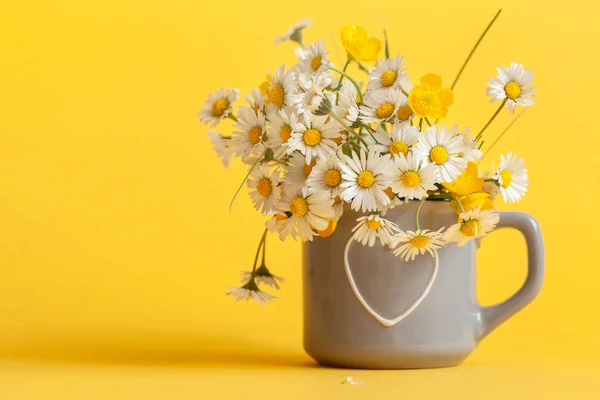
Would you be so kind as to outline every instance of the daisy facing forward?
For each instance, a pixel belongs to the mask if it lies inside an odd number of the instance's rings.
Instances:
[[[260,166],[258,166],[252,170],[248,179],[247,184],[250,189],[250,196],[254,203],[255,209],[259,210],[263,214],[274,209],[275,204],[278,198],[279,191],[276,189],[279,184],[280,174],[277,169],[271,174],[267,163],[264,163]]]
[[[387,132],[379,126],[374,134],[375,138],[379,143],[372,146],[372,148],[384,154],[388,153],[391,159],[400,155],[408,155],[410,148],[418,141],[420,134],[419,128],[415,126],[411,126],[407,123],[393,123],[391,133]]]
[[[444,234],[444,240],[448,242],[457,242],[458,246],[462,247],[472,239],[477,238],[481,238],[494,229],[499,220],[500,216],[492,210],[480,211],[478,207],[476,209],[461,213],[459,217],[459,223],[451,226]]]
[[[267,89],[267,114],[273,113],[287,105],[291,105],[296,91],[295,76],[294,72],[290,70],[286,72],[283,64],[276,69],[275,77],[273,74],[269,73],[269,85]]]
[[[518,201],[526,194],[528,183],[528,176],[523,159],[519,159],[515,153],[509,152],[505,158],[502,154],[500,165],[493,178],[497,183],[500,192],[504,200],[509,203],[513,203]]]
[[[209,94],[208,98],[201,109],[198,114],[199,119],[207,125],[215,126],[224,118],[229,117],[232,113],[232,107],[234,102],[238,99],[239,93],[238,89],[227,90],[222,88],[213,94]]]
[[[412,153],[407,156],[401,155],[393,160],[386,171],[386,175],[390,178],[387,183],[398,196],[407,200],[417,199],[421,199],[428,196],[427,191],[436,189],[435,183],[436,183],[434,166],[431,164],[422,165],[421,159]]]
[[[329,224],[329,220],[333,218],[334,212],[332,207],[334,200],[330,198],[328,192],[321,192],[310,195],[306,188],[293,190],[291,187],[284,187],[282,199],[279,205],[279,211],[291,213],[286,225],[282,232],[284,234],[291,234],[296,232],[302,241],[311,241],[315,233],[312,229],[319,230],[325,230]]]
[[[279,110],[269,116],[269,124],[267,128],[268,145],[275,153],[277,155],[287,151],[289,141],[291,137],[293,129],[298,122],[298,119],[292,108]]]
[[[291,139],[289,141],[288,154],[296,150],[300,151],[306,158],[306,162],[309,163],[315,158],[323,159],[335,151],[337,145],[332,139],[339,137],[339,126],[334,122],[328,121],[328,116],[319,116],[309,113],[304,113],[304,123],[297,123],[293,131]]]
[[[385,157],[380,157],[379,153],[372,150],[367,155],[363,149],[361,149],[360,158],[356,153],[352,153],[352,158],[346,155],[342,155],[340,166],[343,172],[342,177],[343,178],[341,199],[347,202],[351,202],[351,208],[356,211],[362,210],[362,212],[377,210],[379,204],[385,206],[390,203],[390,199],[384,191],[387,187],[386,182],[387,177],[385,172],[389,165],[389,160]]]
[[[358,224],[352,229],[353,235],[353,239],[372,248],[375,243],[377,238],[379,238],[381,245],[390,245],[392,242],[392,238],[395,233],[400,231],[399,227],[394,223],[384,218],[377,214],[371,214],[371,215],[359,217],[357,220]]]
[[[399,89],[392,90],[383,92],[369,92],[369,94],[364,97],[364,105],[359,107],[361,121],[368,123],[379,123],[389,120],[395,116],[400,106],[404,103],[405,97]]]
[[[394,250],[394,255],[401,257],[404,257],[405,261],[414,260],[418,254],[422,255],[428,252],[432,257],[436,257],[436,251],[445,245],[442,235],[443,227],[437,231],[429,231],[428,229],[404,232],[401,229],[399,233],[394,236],[395,243],[401,246]]]
[[[329,192],[331,198],[335,198],[341,195],[342,171],[340,164],[340,160],[337,155],[332,154],[318,162],[312,170],[307,180],[308,189],[310,193],[325,192]]]
[[[379,60],[377,64],[369,74],[368,90],[377,91],[387,91],[400,88],[408,93],[412,89],[408,75],[404,74],[405,68],[403,68],[403,58],[398,54],[395,58],[386,60]]]
[[[511,62],[510,68],[497,67],[498,75],[490,79],[487,85],[488,88],[486,94],[491,97],[491,102],[499,100],[503,100],[511,113],[514,113],[517,104],[527,107],[534,104],[534,94],[535,86],[525,87],[532,82],[534,78],[532,72],[524,69],[522,64]]]
[[[452,182],[460,175],[462,170],[467,166],[467,161],[463,154],[464,152],[464,139],[462,135],[458,134],[458,126],[456,125],[450,130],[443,126],[438,129],[435,124],[425,130],[414,149],[415,154],[421,157],[425,165],[430,164],[434,166],[439,181],[444,182]]]
[[[239,112],[238,119],[238,123],[233,126],[238,130],[233,132],[234,148],[235,153],[242,158],[245,162],[252,157],[257,157],[263,152],[266,139],[266,124],[265,115],[260,111],[256,111],[246,107],[242,107]]]
[[[308,74],[312,74],[320,72],[326,72],[328,69],[329,61],[327,57],[329,53],[325,49],[325,40],[320,40],[311,44],[305,49],[301,48],[296,52],[300,60],[300,64],[299,66],[302,72]]]

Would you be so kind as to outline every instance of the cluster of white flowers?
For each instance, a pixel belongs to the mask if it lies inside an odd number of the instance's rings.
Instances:
[[[235,121],[233,136],[228,137],[216,132],[209,132],[213,147],[227,166],[233,153],[249,166],[247,185],[255,208],[268,217],[266,226],[269,231],[277,233],[282,240],[289,236],[306,241],[331,234],[346,207],[364,213],[353,231],[354,239],[371,247],[376,241],[395,250],[394,254],[409,260],[421,254],[436,255],[436,250],[452,241],[462,246],[472,239],[482,237],[495,227],[499,218],[492,205],[498,192],[508,202],[518,201],[528,188],[527,173],[523,161],[509,152],[489,179],[480,176],[476,163],[482,157],[480,136],[469,136],[469,130],[437,125],[429,120],[445,114],[447,105],[452,104],[452,91],[441,88],[441,78],[431,74],[421,79],[421,85],[413,85],[403,66],[402,56],[378,61],[369,72],[366,87],[332,65],[322,40],[296,50],[299,62],[290,68],[279,66],[266,82],[246,97],[248,104],[232,111],[239,91],[221,89],[209,97],[199,114],[201,121],[214,126],[227,117]],[[404,231],[392,221],[385,218],[387,211],[413,200],[424,200],[432,196],[451,200],[459,216],[457,225],[435,231],[420,228]],[[523,88],[532,81],[531,73],[515,63],[508,69],[499,68],[499,76],[490,80],[488,94],[513,111],[516,104],[527,106],[532,104],[532,88]],[[270,299],[258,292],[256,274],[245,275],[247,284],[230,292],[240,298]],[[292,26],[284,39],[297,41],[307,22]],[[475,189],[465,190],[461,179],[471,185],[474,180],[480,183]],[[262,276],[271,276],[263,267]]]

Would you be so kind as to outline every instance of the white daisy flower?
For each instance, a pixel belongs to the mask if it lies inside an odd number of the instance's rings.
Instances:
[[[400,155],[408,156],[410,148],[419,140],[420,132],[418,126],[411,126],[407,123],[393,123],[391,133],[386,132],[383,128],[378,127],[374,135],[379,143],[372,146],[376,150],[383,154],[389,154],[390,158],[392,159]]]
[[[217,132],[213,131],[208,131],[207,134],[209,137],[212,144],[214,150],[221,159],[224,166],[227,167],[230,165],[231,157],[233,153],[231,146],[232,142],[231,137],[226,137]]]
[[[266,124],[265,115],[260,111],[255,112],[254,110],[246,107],[240,107],[238,115],[238,123],[233,126],[237,130],[233,132],[233,139],[234,150],[236,154],[246,161],[253,157],[259,156],[265,149],[264,143],[266,142]]]
[[[308,18],[304,18],[294,23],[288,30],[284,35],[275,37],[275,44],[279,44],[289,40],[294,41],[302,45],[302,31],[308,27],[312,25],[312,21]]]
[[[364,149],[361,148],[360,158],[354,151],[351,158],[346,155],[341,155],[341,161],[340,166],[343,172],[342,177],[343,181],[341,185],[342,189],[341,199],[347,202],[351,202],[351,208],[356,211],[362,210],[362,212],[371,211],[376,211],[379,204],[386,206],[391,201],[384,191],[387,187],[386,182],[387,177],[384,173],[388,167],[389,159],[382,157],[376,152],[372,150],[366,155]]]
[[[303,116],[303,123],[300,122],[295,125],[292,135],[288,143],[288,155],[296,150],[300,151],[306,158],[306,163],[311,163],[312,159],[317,157],[321,159],[326,158],[328,154],[333,153],[337,147],[336,143],[333,139],[339,137],[339,126],[328,120],[328,116],[319,116],[306,112]]]
[[[267,127],[268,145],[276,154],[282,153],[287,151],[289,139],[291,138],[293,128],[298,124],[298,119],[292,108],[286,108],[274,113],[269,116],[269,126]]]
[[[535,86],[525,87],[532,82],[534,78],[532,72],[524,69],[522,64],[511,62],[510,67],[506,68],[498,67],[497,70],[499,75],[490,79],[487,85],[488,88],[486,94],[491,97],[491,102],[499,100],[506,100],[506,106],[512,114],[517,104],[527,107],[534,104],[534,94]]]
[[[213,94],[209,94],[208,98],[201,109],[198,114],[199,119],[207,125],[216,126],[222,119],[227,117],[232,114],[232,107],[234,102],[238,99],[239,93],[238,89],[225,90],[223,87]]]
[[[364,99],[364,105],[359,107],[361,121],[368,123],[378,123],[387,121],[394,117],[400,106],[404,103],[406,96],[398,89],[388,91],[368,92]]]
[[[379,204],[378,209],[380,208],[381,210],[380,215],[385,216],[390,209],[393,209],[398,206],[405,204],[405,201],[399,199],[398,195],[392,191],[392,189],[389,185],[384,191],[384,192],[388,197],[391,201],[387,205]]]
[[[331,78],[327,72],[320,72],[310,76],[302,75],[298,77],[298,90],[291,100],[297,109],[299,114],[302,114],[307,112],[314,113],[318,111],[323,101],[326,100],[331,104],[335,104],[335,95],[332,91],[327,92],[324,90],[331,85]]]
[[[436,179],[440,182],[452,182],[460,175],[467,165],[467,160],[464,156],[464,137],[458,133],[458,126],[456,125],[450,130],[443,126],[438,129],[435,124],[423,131],[419,140],[413,149],[414,153],[421,158],[425,166],[431,164],[434,166],[436,173]]]
[[[300,60],[299,67],[303,72],[311,74],[328,71],[329,60],[327,59],[328,53],[325,49],[325,40],[320,40],[311,44],[304,49],[300,48],[296,53]]]
[[[427,252],[434,258],[437,250],[446,244],[442,236],[443,227],[437,231],[430,231],[427,229],[407,232],[401,231],[393,237],[396,244],[404,243],[394,250],[394,255],[401,257],[404,257],[406,262],[410,259],[411,261],[415,259],[418,254],[422,255]]]
[[[483,186],[483,190],[489,195],[489,198],[492,202],[496,200],[499,193],[500,193],[500,189],[498,184],[494,181],[487,181],[489,174],[490,173],[486,172],[483,175],[484,182]]]
[[[277,298],[277,297],[262,291],[258,287],[254,280],[252,280],[245,285],[241,287],[229,287],[229,291],[225,294],[235,297],[235,301],[247,300],[252,299],[263,307],[264,303],[265,303]]]
[[[342,200],[340,196],[338,195],[333,198],[334,202],[332,208],[333,206],[334,214],[334,218],[335,220],[339,220],[342,216],[344,211],[344,207],[346,203]]]
[[[270,115],[287,105],[292,105],[296,90],[296,78],[295,73],[291,70],[285,71],[285,65],[281,65],[276,70],[275,76],[269,72],[269,83],[267,91],[267,114]]]
[[[313,159],[310,163],[306,163],[306,158],[300,152],[293,152],[287,161],[286,173],[283,181],[285,186],[289,186],[295,189],[305,186],[307,179],[315,165],[316,165],[317,159]]]
[[[523,159],[519,159],[515,153],[509,152],[505,158],[502,154],[500,165],[492,178],[498,182],[499,190],[505,202],[512,203],[519,201],[525,194],[529,183],[528,180],[528,174]]]
[[[359,119],[358,93],[357,88],[349,80],[344,80],[338,94],[337,105],[333,105],[332,110],[339,118],[349,121],[348,125],[351,125]]]
[[[358,224],[352,229],[353,235],[353,239],[361,243],[370,247],[373,247],[377,238],[379,238],[381,245],[387,245],[392,244],[394,233],[400,231],[399,227],[395,223],[383,218],[377,214],[371,214],[371,215],[359,217],[357,220]]]
[[[395,58],[386,60],[378,60],[377,65],[373,68],[369,74],[369,80],[367,90],[372,91],[388,91],[401,88],[406,92],[409,93],[412,88],[408,75],[404,74],[405,70],[403,67],[403,58],[398,54]]]
[[[332,154],[317,162],[307,180],[308,192],[313,193],[322,191],[329,192],[332,199],[341,194],[342,172],[340,165],[340,160],[337,155]]]
[[[286,237],[289,233],[295,241],[295,232],[283,233],[288,221],[288,217],[286,213],[281,212],[277,211],[274,211],[269,213],[273,216],[266,221],[265,225],[268,230],[273,233],[278,233],[281,241],[285,240]]]
[[[296,232],[302,241],[311,241],[315,233],[313,229],[320,231],[326,229],[334,215],[332,206],[334,201],[327,192],[322,192],[309,194],[306,188],[294,190],[287,185],[284,189],[282,199],[279,205],[279,211],[291,213],[286,225],[282,232],[285,234]]]
[[[459,247],[463,246],[472,239],[476,238],[480,238],[484,236],[489,232],[494,229],[500,218],[499,214],[491,210],[480,211],[478,206],[478,208],[459,214],[459,223],[451,226],[444,234],[444,240],[447,242],[457,242]]]
[[[277,189],[280,179],[280,173],[277,168],[271,175],[268,163],[263,163],[263,164],[254,168],[248,177],[247,184],[250,189],[249,194],[254,204],[256,210],[260,210],[261,214],[273,210],[279,196],[279,192]]]
[[[404,95],[403,95],[398,108],[395,118],[397,122],[405,122],[409,123],[413,119],[414,115],[413,111],[408,103],[408,98]]]
[[[463,136],[463,145],[464,149],[463,151],[463,155],[468,162],[474,162],[478,160],[482,157],[482,153],[479,149],[479,144],[475,140],[473,136],[468,135],[469,129],[470,128],[466,128],[461,135]]]
[[[283,282],[284,278],[277,276],[273,274],[264,265],[256,269],[254,274],[254,278],[257,285],[263,284],[267,286],[270,286],[276,289],[280,289],[279,283]],[[241,283],[248,282],[252,276],[252,271],[242,271],[241,276]]]
[[[261,110],[259,111],[265,112],[264,108],[266,100],[267,100],[267,96],[262,93],[260,89],[256,88],[251,89],[251,94],[244,95],[245,99],[249,105],[249,107],[256,111]]]
[[[407,200],[417,199],[421,199],[428,196],[427,191],[436,189],[435,185],[436,181],[435,170],[433,164],[423,164],[419,156],[409,153],[408,156],[401,155],[393,160],[385,172],[388,178],[387,185],[391,187],[392,191]]]

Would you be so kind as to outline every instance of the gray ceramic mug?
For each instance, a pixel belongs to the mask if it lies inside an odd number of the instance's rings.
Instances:
[[[429,368],[456,365],[468,356],[482,339],[499,325],[531,302],[541,289],[544,269],[544,248],[539,226],[531,215],[518,212],[501,212],[498,228],[510,227],[520,230],[526,239],[528,256],[528,273],[524,285],[507,301],[491,307],[481,307],[476,299],[475,274],[477,241],[472,241],[461,248],[452,243],[439,250],[438,272],[428,294],[407,318],[392,327],[385,326],[369,313],[353,291],[350,281],[354,280],[357,289],[369,307],[383,317],[391,320],[410,309],[427,288],[434,272],[434,258],[423,255],[408,263],[393,255],[391,250],[378,244],[371,248],[357,244],[351,247],[347,255],[350,280],[344,265],[344,247],[359,214],[347,209],[334,234],[326,238],[318,238],[304,246],[304,347],[307,353],[321,364],[340,367],[392,369],[397,368]],[[456,224],[457,216],[445,201],[426,201],[422,208],[420,220],[422,228],[434,230]],[[417,203],[412,202],[389,211],[385,217],[396,223],[404,230],[415,230],[414,220]]]

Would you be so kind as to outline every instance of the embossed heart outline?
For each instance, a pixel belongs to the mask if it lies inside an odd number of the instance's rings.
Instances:
[[[434,252],[434,269],[430,279],[422,294],[420,296],[404,313],[392,319],[385,318],[378,313],[372,308],[369,305],[363,297],[357,286],[351,271],[348,257],[350,248],[354,241],[352,234],[346,242],[344,249],[344,265],[347,277],[352,290],[355,296],[364,309],[382,325],[385,327],[392,327],[403,321],[406,318],[417,308],[429,293],[437,276],[439,265],[439,257],[437,252]]]

